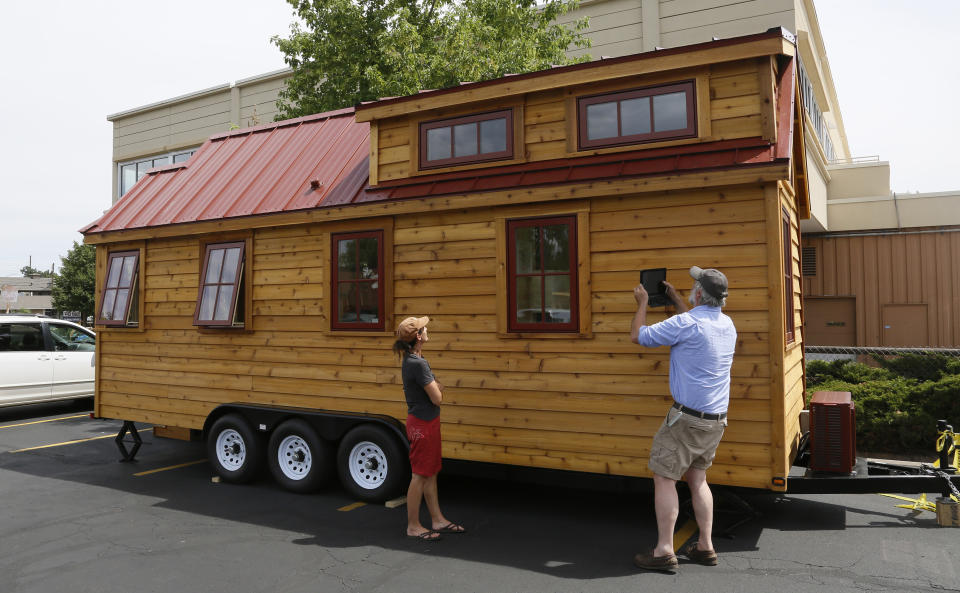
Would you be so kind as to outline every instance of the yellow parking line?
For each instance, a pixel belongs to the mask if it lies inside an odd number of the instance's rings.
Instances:
[[[350,511],[367,505],[363,502],[356,502],[351,504],[350,504],[340,508],[337,510],[343,512]]]
[[[93,437],[86,439],[82,439],[47,445],[40,446],[8,451],[11,453],[23,452],[54,447],[61,446],[107,438],[115,438],[116,435],[110,434],[102,436]]]
[[[17,427],[49,422],[71,419],[89,417],[88,413],[80,415],[65,417],[49,419],[38,421],[29,422],[17,424],[8,425],[0,426],[0,429],[5,428]]]
[[[156,473],[164,471],[171,470],[194,465],[207,462],[206,458],[205,459],[197,460],[166,467],[145,471],[133,474],[135,476],[142,476]]]
[[[674,536],[674,550],[677,551],[690,539],[698,528],[697,524],[695,520],[691,519],[677,531]]]

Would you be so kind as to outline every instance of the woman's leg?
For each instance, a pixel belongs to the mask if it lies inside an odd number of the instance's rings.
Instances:
[[[425,484],[429,478],[416,474],[412,474],[407,496],[407,506],[408,516],[407,535],[412,536],[418,536],[430,530],[426,528],[421,524],[419,515],[421,501],[424,496]]]

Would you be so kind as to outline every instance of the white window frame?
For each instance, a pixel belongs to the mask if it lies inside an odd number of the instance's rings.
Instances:
[[[163,158],[169,158],[169,164],[173,164],[176,156],[187,154],[188,158],[198,150],[199,146],[191,148],[178,150],[125,161],[116,163],[117,195],[118,199],[124,195],[123,186],[123,177],[122,175],[123,167],[129,165],[136,165],[143,162],[152,161]]]

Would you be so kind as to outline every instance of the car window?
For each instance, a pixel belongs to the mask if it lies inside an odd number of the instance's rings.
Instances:
[[[0,352],[6,351],[13,352],[43,351],[45,348],[42,331],[41,327],[39,323],[0,323]]]
[[[95,351],[95,337],[91,334],[73,326],[58,324],[49,324],[50,333],[53,341],[55,351]]]

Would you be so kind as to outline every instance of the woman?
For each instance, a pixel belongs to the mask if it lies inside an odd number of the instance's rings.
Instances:
[[[442,533],[465,533],[465,528],[446,519],[440,509],[438,501],[437,475],[441,468],[441,439],[439,414],[443,387],[435,378],[428,363],[421,355],[422,345],[428,341],[427,328],[428,316],[418,318],[408,317],[398,325],[393,351],[401,356],[403,387],[408,407],[406,429],[410,447],[410,459],[412,474],[407,496],[408,521],[407,537],[428,541],[439,540]],[[429,530],[420,523],[420,500],[425,499],[433,523]]]

